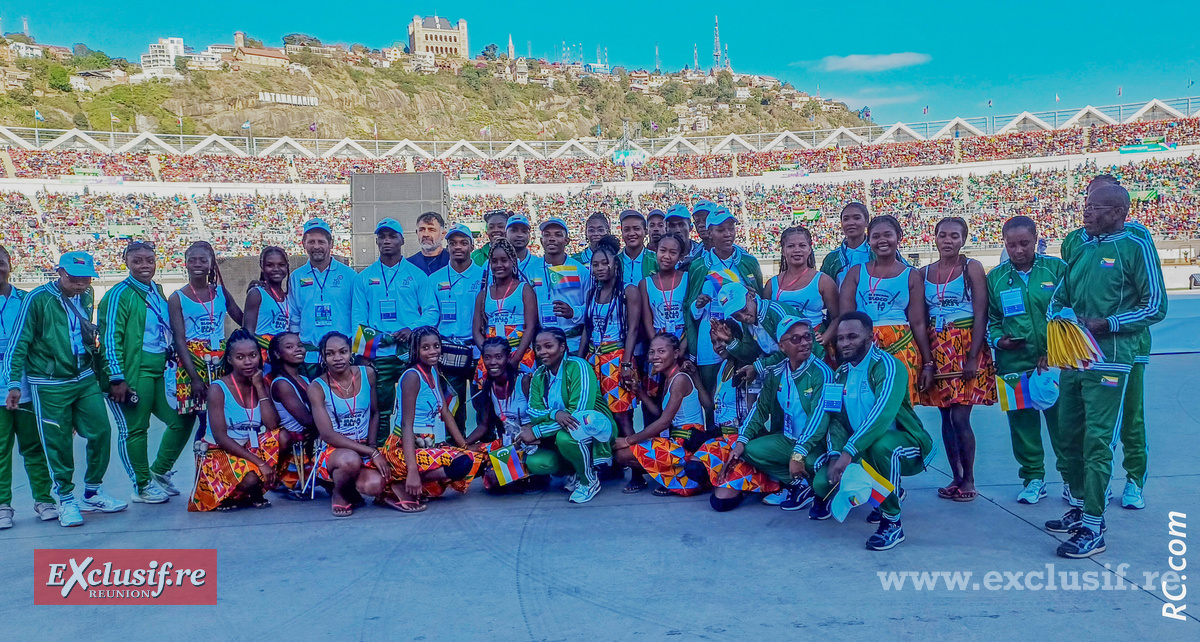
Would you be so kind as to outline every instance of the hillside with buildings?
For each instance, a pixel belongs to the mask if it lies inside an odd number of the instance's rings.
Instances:
[[[794,131],[862,125],[865,121],[841,103],[814,97],[774,78],[734,70],[726,57],[709,69],[686,68],[675,73],[611,67],[604,61],[584,62],[576,52],[553,61],[517,56],[510,39],[505,48],[492,44],[471,48],[466,21],[416,16],[408,27],[408,42],[374,50],[362,45],[331,45],[304,34],[287,35],[279,45],[266,44],[238,32],[229,44],[213,44],[199,52],[179,38],[163,38],[151,44],[137,62],[112,59],[83,45],[68,47],[43,45],[22,34],[7,34],[0,47],[0,124],[12,126],[169,133],[370,139],[566,140],[572,138],[619,137],[627,124],[632,137]]]

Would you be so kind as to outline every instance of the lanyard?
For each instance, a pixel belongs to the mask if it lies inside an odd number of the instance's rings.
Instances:
[[[340,397],[345,404],[348,410],[348,417],[352,418],[356,416],[358,394],[355,394],[348,398],[344,396]],[[337,382],[335,377],[330,372],[329,380],[330,384],[335,387],[340,395],[346,395],[350,393]],[[338,422],[339,426],[342,426],[342,421],[340,417],[337,417],[336,404],[330,404],[334,406],[335,414],[335,418]],[[354,385],[355,373],[352,373],[350,386],[352,389]],[[341,434],[347,434],[343,430]]]
[[[939,307],[945,307],[945,293],[948,288],[951,279],[948,278],[944,283],[935,283],[935,290]],[[937,277],[940,281],[942,278],[942,274],[941,265],[939,264],[937,272]],[[957,265],[955,265],[950,267],[950,273],[948,276],[953,277],[953,272]],[[964,272],[964,295],[966,290],[965,275],[965,269]]]
[[[391,292],[390,291],[391,285],[399,275],[400,267],[401,263],[399,262],[394,266],[392,266],[392,276],[389,280],[387,275],[388,267],[383,265],[382,262],[380,265],[382,280],[385,292],[385,297],[390,296]]]
[[[868,288],[870,297],[874,297],[876,291],[882,281],[886,277],[877,277],[879,278],[872,277],[866,265],[863,265],[863,271],[867,273],[868,281]]]
[[[441,412],[443,400],[439,391],[434,374],[435,374],[431,368],[428,373],[419,363],[416,367],[419,375],[429,387],[434,396],[437,401],[437,410]]]
[[[728,262],[726,260],[722,259],[716,255],[715,250],[710,251],[711,255],[718,263],[723,268],[728,269],[732,269],[738,257],[737,249],[735,248],[732,252]]]
[[[0,306],[0,338],[6,339],[8,338],[6,325],[4,319],[4,313],[12,300],[16,298],[15,293],[15,288],[10,288],[10,293],[5,298],[4,306]]]
[[[792,291],[791,288],[796,285],[797,282],[807,274],[811,268],[805,267],[804,271],[800,273],[786,285],[788,291]],[[782,278],[776,279],[779,286],[776,289],[774,300],[781,301],[781,295],[785,287]]]
[[[209,302],[200,301],[199,296],[192,285],[189,283],[188,287],[192,294],[194,300],[201,305],[206,312],[210,320],[210,322],[215,327],[215,293]],[[208,292],[212,291],[210,286]]]
[[[329,276],[332,270],[332,261],[330,265],[325,271],[325,277],[324,281],[317,280],[317,274],[314,267],[309,263],[310,271],[310,275],[312,276],[314,283],[318,286],[320,300],[324,302],[324,290],[329,278]]]
[[[455,270],[452,265],[448,264],[445,269],[447,270],[448,280],[451,290],[451,297],[453,297],[454,290],[458,284],[466,278],[465,269],[462,273]],[[455,274],[460,274],[459,278],[455,279],[453,278]],[[469,264],[467,269],[470,269]]]
[[[286,296],[281,291],[277,297],[275,289],[271,286],[267,284],[266,290],[271,299],[275,301],[279,309],[281,310],[285,317],[285,325],[290,325],[290,309],[286,300]]]
[[[257,394],[252,385],[249,392],[250,402],[248,407],[244,400],[245,398],[242,393],[236,377],[232,376],[230,378],[234,386],[236,396],[236,400],[240,409],[244,412],[248,423],[254,423],[254,416],[258,405]]]
[[[605,339],[607,334],[607,330],[613,313],[616,307],[617,296],[616,295],[616,288],[623,285],[614,283],[612,292],[608,303],[604,304],[599,303],[598,299],[599,291],[597,297],[593,299],[591,314],[593,326],[597,326],[595,313],[597,308],[601,305],[607,306],[601,324],[599,324],[600,332],[600,336],[598,341],[593,342],[593,349],[598,350]]]
[[[676,290],[682,281],[682,276],[680,276],[680,283],[677,283],[668,289],[664,286],[665,282],[660,272],[659,276],[660,284],[658,286],[664,302],[662,311],[665,322],[667,311],[671,308]]]
[[[493,298],[489,292],[489,298],[496,303],[497,310],[497,318],[502,318],[504,314],[505,310],[503,303],[515,292],[516,288],[519,284],[519,281],[513,281],[513,287],[499,299]],[[492,287],[495,287],[494,282]]]
[[[505,395],[503,399],[497,394],[495,384],[493,384],[492,395],[496,401],[496,405],[499,406],[500,414],[499,418],[502,424],[506,422],[508,411],[511,406],[514,391],[512,382],[506,382],[504,389]]]

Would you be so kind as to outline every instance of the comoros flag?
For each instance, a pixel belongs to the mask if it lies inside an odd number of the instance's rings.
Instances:
[[[355,354],[368,359],[372,359],[376,358],[380,343],[379,333],[374,329],[360,325],[357,329],[352,342],[352,350]]]
[[[529,474],[521,459],[521,452],[516,445],[510,445],[488,453],[490,462],[499,484],[503,486],[528,476]]]

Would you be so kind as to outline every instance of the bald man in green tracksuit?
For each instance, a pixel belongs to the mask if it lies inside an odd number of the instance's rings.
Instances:
[[[91,279],[96,276],[92,257],[84,252],[70,252],[62,255],[58,269],[59,279],[36,288],[24,299],[18,323],[13,333],[14,344],[0,371],[0,378],[8,384],[6,404],[10,411],[19,408],[21,377],[26,376],[30,386],[39,433],[51,472],[54,492],[58,500],[59,521],[62,526],[80,526],[83,522],[81,512],[117,512],[125,509],[127,504],[103,493],[100,486],[109,463],[111,426],[94,368],[103,366],[94,355],[96,348],[95,327],[91,325],[93,302]],[[87,441],[87,461],[84,497],[78,501],[74,494],[74,436],[76,432]]]
[[[1151,349],[1151,335],[1148,328],[1140,332],[1134,362],[1127,383],[1122,416],[1121,439],[1123,454],[1123,464],[1127,479],[1122,495],[1121,504],[1124,508],[1141,509],[1145,507],[1143,491],[1147,475],[1148,455],[1144,409],[1144,376]],[[1068,233],[1061,246],[1060,253],[1065,261],[1075,249],[1090,239],[1085,229],[1081,228]],[[1128,232],[1137,235],[1147,242],[1154,244],[1151,232],[1139,223],[1126,221],[1123,228]],[[1157,269],[1161,276],[1161,265]]]
[[[1030,373],[1045,365],[1047,324],[1046,315],[1052,296],[1067,267],[1063,260],[1035,253],[1038,241],[1035,221],[1019,215],[1005,223],[1003,231],[1010,258],[988,273],[988,341],[994,351],[997,375]],[[1045,452],[1042,445],[1041,424],[1044,417],[1060,475],[1066,480],[1066,462],[1060,446],[1056,405],[1041,411],[1034,408],[1011,410],[1006,413],[1011,435],[1013,452],[1018,464],[1023,488],[1017,499],[1019,503],[1033,504],[1045,497]]]
[[[1082,508],[1072,507],[1062,519],[1046,522],[1047,531],[1072,533],[1070,539],[1058,546],[1057,554],[1069,558],[1085,558],[1104,551],[1104,514],[1107,488],[1111,479],[1112,456],[1121,429],[1125,392],[1141,343],[1140,334],[1167,315],[1167,299],[1155,245],[1140,234],[1124,228],[1130,202],[1128,192],[1118,185],[1104,185],[1089,192],[1084,212],[1084,227],[1089,237],[1070,252],[1067,270],[1052,299],[1049,317],[1075,318],[1094,335],[1104,357],[1087,370],[1063,370],[1059,406],[1061,445],[1067,460],[1068,483],[1075,503],[1082,499]]]

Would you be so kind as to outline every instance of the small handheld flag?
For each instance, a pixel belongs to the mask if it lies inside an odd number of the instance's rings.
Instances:
[[[1028,374],[1021,373],[1018,375],[996,376],[997,394],[1001,409],[1005,412],[1033,408],[1031,397]]]
[[[528,473],[521,459],[522,452],[513,444],[496,450],[489,453],[489,460],[497,479],[498,483],[502,486],[527,477]]]
[[[353,339],[352,346],[352,351],[356,354],[364,357],[368,359],[374,359],[377,355],[379,344],[378,332],[373,329],[360,325],[357,330]]]
[[[548,266],[551,283],[555,288],[580,287],[582,284],[581,274],[576,266],[568,264],[557,266]]]
[[[740,283],[741,279],[737,273],[727,268],[720,270],[715,270],[709,273],[706,280],[714,285],[718,291],[724,285],[730,283]]]

